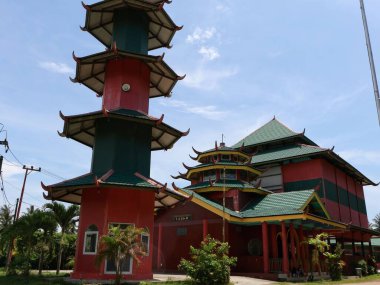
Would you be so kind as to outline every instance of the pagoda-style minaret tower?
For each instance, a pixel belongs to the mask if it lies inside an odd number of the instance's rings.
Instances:
[[[82,30],[87,31],[107,47],[106,51],[80,58],[72,54],[77,63],[76,76],[71,81],[81,83],[97,93],[98,97],[103,97],[101,110],[85,114],[70,116],[60,114],[65,123],[61,137],[71,138],[93,149],[90,173],[56,184],[48,186],[41,185],[47,192],[46,199],[81,204],[81,208],[76,253],[75,267],[72,279],[113,279],[116,271],[112,260],[107,260],[98,268],[95,263],[99,239],[111,226],[118,225],[124,227],[129,224],[146,228],[153,234],[154,212],[156,208],[171,206],[185,197],[150,178],[151,150],[169,150],[179,138],[188,134],[178,131],[163,122],[163,114],[159,119],[148,115],[149,99],[161,96],[170,96],[175,83],[181,79],[163,60],[163,56],[148,56],[149,50],[170,46],[171,40],[179,27],[175,25],[163,8],[165,0],[108,0],[89,5],[82,4],[87,12],[85,25]],[[130,258],[124,261],[122,267],[125,279],[152,279],[152,237],[144,234],[141,239],[148,246],[148,256],[144,257],[142,265],[138,266]]]
[[[260,187],[260,181],[258,177],[261,173],[261,171],[252,167],[251,162],[252,156],[242,151],[242,149],[227,148],[223,142],[219,146],[215,142],[215,148],[202,152],[193,149],[197,157],[189,156],[200,164],[192,167],[183,164],[187,171],[185,174],[181,173],[177,176],[171,176],[175,179],[181,178],[190,181],[192,184],[180,190],[174,183],[173,186],[177,191],[185,192],[184,194],[190,195],[194,192],[217,203],[222,204],[223,196],[227,199],[226,207],[234,211],[240,211],[252,197],[252,195],[267,195],[271,192]]]

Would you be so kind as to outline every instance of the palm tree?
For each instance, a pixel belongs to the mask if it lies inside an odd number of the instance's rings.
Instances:
[[[376,231],[380,232],[380,213],[376,215],[373,220],[373,223],[371,223],[372,230],[373,229]]]
[[[37,236],[39,232],[54,232],[56,228],[56,224],[49,214],[40,210],[37,210],[26,214],[22,216],[17,220],[10,226],[5,229],[2,233],[2,238],[4,237],[5,240],[16,240],[16,251],[18,254],[19,260],[21,260],[21,267],[24,275],[29,275],[31,255],[33,250],[37,243]]]
[[[11,226],[13,222],[13,218],[12,213],[11,215],[12,210],[9,206],[5,205],[3,205],[0,209],[0,249],[2,253],[2,254],[7,255],[8,251],[10,250],[11,240],[5,240],[2,236],[3,232],[10,226]]]
[[[120,229],[120,227],[114,227],[110,229],[107,235],[103,235],[100,240],[98,253],[97,260],[97,264],[100,265],[103,260],[108,259],[113,261],[115,265],[115,271],[116,277],[115,284],[119,285],[121,280],[122,274],[122,265],[123,261],[130,257],[137,262],[138,266],[141,262],[141,257],[147,255],[146,250],[147,250],[141,240],[141,235],[148,232],[142,228],[137,228],[131,225],[124,229]]]
[[[62,255],[64,247],[64,235],[69,232],[74,228],[75,228],[75,224],[78,220],[79,212],[79,206],[75,205],[71,205],[67,208],[62,204],[54,202],[45,204],[45,208],[52,213],[53,217],[61,228],[61,235],[58,253],[57,264],[56,274],[59,275],[62,259]]]
[[[0,233],[6,228],[11,225],[13,221],[12,210],[9,206],[5,205],[3,205],[0,209]]]

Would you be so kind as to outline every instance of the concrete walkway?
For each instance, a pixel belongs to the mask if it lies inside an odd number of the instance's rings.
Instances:
[[[258,285],[275,284],[275,282],[260,279],[247,277],[237,276],[231,276],[231,282],[232,282],[237,285]],[[154,278],[155,280],[166,281],[177,281],[186,280],[186,276],[185,275],[173,274],[154,274]]]

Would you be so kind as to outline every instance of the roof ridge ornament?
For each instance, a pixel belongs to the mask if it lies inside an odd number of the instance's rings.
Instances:
[[[201,155],[203,153],[198,151],[193,147],[192,148],[192,149],[194,152],[195,153],[198,155]]]
[[[88,11],[91,11],[91,7],[83,2],[82,0],[81,3],[83,7],[84,8]]]
[[[215,143],[215,150],[218,151],[218,145],[216,140]]]
[[[160,125],[161,124],[162,124],[164,118],[164,114],[162,114],[160,118],[155,122],[156,126]]]
[[[197,161],[197,158],[193,157],[189,154],[189,156],[192,160]]]
[[[183,137],[188,135],[190,132],[190,127],[186,132],[182,132],[182,135]]]
[[[182,163],[184,167],[188,170],[191,170],[193,168],[188,166],[184,163]]]

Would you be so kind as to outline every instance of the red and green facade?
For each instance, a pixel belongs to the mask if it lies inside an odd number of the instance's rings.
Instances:
[[[277,120],[274,119],[231,147],[227,147],[223,144],[205,152],[199,152],[194,150],[197,156],[193,158],[199,163],[192,167],[185,166],[187,172],[174,177],[188,180],[190,185],[184,188],[174,187],[180,192],[191,197],[191,201],[171,209],[159,211],[155,219],[155,256],[153,262],[154,268],[159,271],[175,271],[181,257],[188,257],[189,245],[196,245],[209,234],[219,239],[223,238],[223,219],[225,224],[225,240],[229,242],[231,247],[231,254],[238,257],[238,263],[233,271],[271,277],[281,274],[289,275],[292,270],[301,266],[306,273],[311,271],[310,263],[311,249],[301,242],[307,237],[322,232],[328,232],[330,244],[342,243],[346,251],[346,260],[351,262],[362,258],[370,253],[370,238],[375,232],[368,230],[368,222],[362,186],[375,184],[330,149],[321,148],[302,133],[295,133]]]
[[[169,46],[174,34],[180,28],[174,24],[163,8],[166,1],[154,0],[108,0],[89,5],[82,4],[86,11],[86,21],[83,30],[88,32],[105,45],[107,51],[83,57],[72,56],[77,63],[76,76],[71,80],[84,85],[95,92],[101,101],[101,108],[97,111],[80,115],[66,116],[60,113],[65,125],[60,136],[72,139],[93,149],[90,172],[81,176],[49,186],[41,185],[48,194],[44,194],[46,199],[68,202],[81,205],[78,236],[75,260],[75,267],[71,277],[75,279],[115,279],[115,268],[112,260],[106,260],[98,267],[95,262],[100,237],[108,232],[111,226],[125,227],[131,225],[148,229],[149,233],[140,237],[149,251],[138,268],[133,260],[127,258],[123,263],[123,278],[133,280],[152,279],[152,258],[154,222],[155,212],[160,208],[172,206],[188,197],[150,178],[151,151],[171,149],[179,138],[188,134],[163,123],[164,116],[156,118],[149,115],[149,100],[156,97],[169,96],[175,84],[181,79],[164,61],[162,56],[147,55],[150,50]]]

